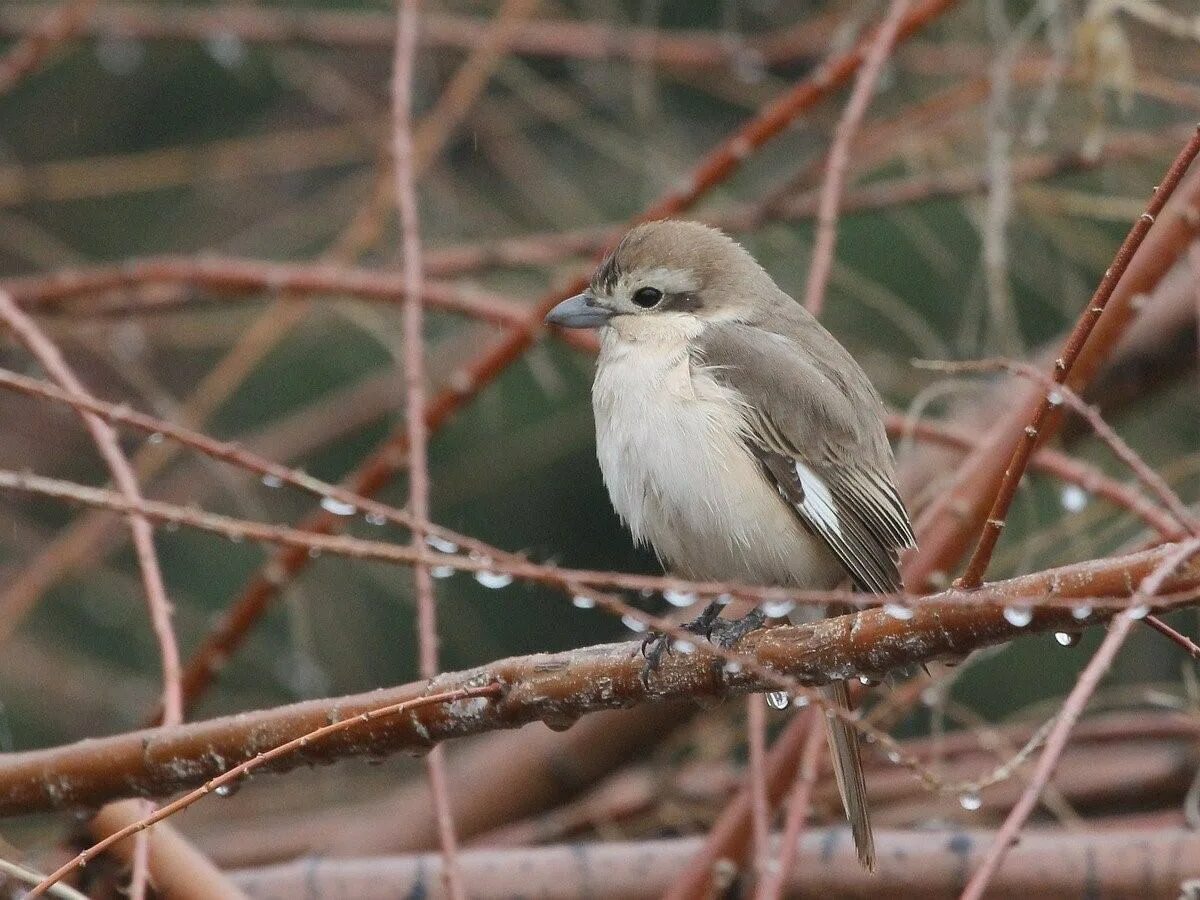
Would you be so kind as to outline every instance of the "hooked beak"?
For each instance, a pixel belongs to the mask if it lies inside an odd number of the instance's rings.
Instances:
[[[561,302],[548,313],[544,320],[546,324],[569,328],[597,328],[607,323],[612,315],[612,311],[599,305],[591,294],[584,292]]]

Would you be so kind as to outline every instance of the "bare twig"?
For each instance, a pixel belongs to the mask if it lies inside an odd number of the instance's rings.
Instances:
[[[480,699],[485,703],[502,695],[503,688],[495,682],[430,694],[387,705],[379,705],[348,718],[312,729],[292,739],[258,753],[206,782],[198,788],[157,810],[150,816],[133,822],[115,831],[59,868],[29,892],[28,897],[40,896],[73,869],[84,866],[106,849],[119,841],[139,832],[185,808],[213,792],[220,793],[253,770],[279,759],[306,749],[312,744],[349,729],[430,706]]]
[[[429,519],[429,474],[428,469],[422,293],[423,275],[412,128],[412,97],[419,15],[419,0],[401,0],[397,20],[393,83],[393,163],[397,210],[400,222],[406,299],[403,308],[406,429],[410,479],[410,509],[418,524]],[[413,569],[416,593],[419,669],[421,676],[432,679],[438,672],[437,614],[432,575],[424,559],[425,532],[419,524],[412,531],[412,545],[416,554]],[[447,895],[454,900],[465,896],[457,863],[457,840],[448,795],[444,755],[438,746],[425,757],[444,861],[442,876]]]
[[[892,0],[885,18],[869,45],[850,97],[835,130],[833,143],[829,152],[819,200],[817,230],[805,288],[804,304],[814,316],[820,315],[836,249],[838,210],[849,160],[849,150],[868,107],[885,64],[895,43],[901,23],[910,5],[909,0]]]
[[[68,0],[43,19],[0,58],[0,96],[7,94],[23,79],[43,65],[58,46],[69,40],[80,31],[97,0]]]
[[[812,794],[823,752],[827,744],[821,709],[813,708],[807,712],[807,733],[798,771],[788,800],[784,826],[777,857],[773,859],[769,873],[765,874],[755,894],[755,900],[774,900],[782,896],[784,885],[788,883],[795,860],[806,820],[811,807]]]
[[[1107,635],[1085,668],[1065,701],[1028,785],[1017,804],[1009,814],[982,862],[963,891],[962,900],[981,900],[989,883],[1049,781],[1070,737],[1071,731],[1101,679],[1108,670],[1136,621],[1145,615],[1146,606],[1176,569],[1200,551],[1200,539],[1193,539],[1178,545],[1174,545],[1142,580],[1130,600],[1130,608],[1113,619]]]
[[[1056,384],[1064,384],[1070,376],[1087,340],[1118,284],[1154,222],[1181,181],[1200,149],[1200,129],[1198,129],[1170,166],[1160,185],[1156,189],[1145,213],[1138,219],[1122,244],[1086,309],[1081,315],[1055,362],[1052,378]],[[1036,445],[1042,438],[1042,427],[1053,409],[1048,392],[1043,392],[1023,433],[1017,442],[999,485],[975,550],[962,577],[957,581],[960,587],[972,589],[980,584],[997,542],[1014,495]]]

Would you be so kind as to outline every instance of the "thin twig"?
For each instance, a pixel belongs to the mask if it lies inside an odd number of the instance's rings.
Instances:
[[[1170,166],[1160,185],[1156,188],[1146,211],[1139,218],[1123,242],[1087,307],[1078,320],[1055,363],[1052,378],[1056,385],[1065,383],[1123,274],[1158,216],[1183,178],[1200,149],[1200,130],[1198,128]],[[1041,437],[1041,428],[1053,409],[1048,392],[1044,392],[1020,438],[1017,442],[999,485],[976,547],[961,578],[957,580],[958,587],[970,590],[980,585],[1003,527],[1009,508],[1034,449]]]
[[[421,301],[423,279],[419,212],[416,194],[412,126],[412,99],[417,35],[419,27],[419,0],[401,0],[398,13],[392,90],[393,110],[393,162],[396,205],[401,229],[403,265],[406,296],[403,309],[406,430],[410,480],[410,510],[419,524],[429,519],[428,430],[426,420],[423,312]],[[438,672],[437,615],[432,574],[424,558],[425,533],[417,523],[412,530],[412,545],[416,553],[413,568],[416,593],[419,669],[421,676],[432,679]],[[457,862],[457,841],[449,799],[444,756],[440,748],[435,748],[427,755],[426,762],[443,858],[442,877],[447,896],[457,900],[465,895]]]
[[[176,725],[183,721],[179,647],[171,623],[171,608],[154,544],[153,531],[148,518],[131,508],[127,518],[137,558],[153,631],[158,644],[162,669],[162,703],[164,724]],[[23,312],[6,292],[0,290],[0,316],[51,377],[67,391],[86,395],[86,390],[56,346],[31,318]],[[135,507],[141,499],[137,478],[123,452],[114,428],[100,417],[80,411],[80,415],[123,498]],[[143,834],[138,840],[133,859],[130,893],[134,900],[143,900],[148,878],[148,839]]]
[[[27,76],[45,64],[53,51],[80,31],[97,0],[68,0],[39,22],[38,26],[23,36],[0,60],[0,96],[7,94]]]
[[[770,858],[769,836],[770,818],[766,771],[766,707],[761,696],[752,695],[746,699],[747,715],[746,719],[748,752],[746,777],[751,799],[751,816],[753,845],[752,854],[755,878],[760,880],[766,876]]]
[[[1018,802],[1010,812],[985,857],[962,893],[962,900],[981,900],[993,875],[997,870],[1048,783],[1069,740],[1072,728],[1081,715],[1100,680],[1108,670],[1135,623],[1144,613],[1144,605],[1152,600],[1174,570],[1200,551],[1200,539],[1193,539],[1173,547],[1142,581],[1130,600],[1130,608],[1113,619],[1107,635],[1079,677],[1074,687],[1064,702],[1058,718],[1046,741],[1046,746],[1034,770],[1028,786]]]
[[[501,684],[488,684],[451,690],[377,707],[348,718],[314,729],[254,756],[231,768],[180,798],[162,807],[150,815],[116,831],[79,854],[43,880],[25,896],[41,896],[70,871],[83,867],[110,846],[182,810],[211,793],[220,793],[256,768],[320,742],[327,737],[355,726],[362,725],[427,706],[473,699],[496,699],[504,692]]]
[[[1140,455],[1110,427],[1097,410],[1086,402],[1073,390],[1064,384],[1059,383],[1029,364],[1007,359],[987,359],[974,361],[953,362],[943,361],[914,361],[915,366],[942,372],[973,372],[1001,370],[1011,372],[1040,386],[1046,393],[1048,407],[1053,408],[1065,404],[1086,421],[1093,431],[1132,472],[1137,478],[1190,534],[1200,534],[1200,522],[1169,484],[1142,459]]]
[[[807,721],[807,734],[792,792],[787,801],[787,810],[777,858],[773,859],[769,873],[761,881],[755,895],[755,900],[776,900],[781,896],[794,864],[803,830],[811,805],[812,793],[817,777],[823,751],[827,747],[822,712],[819,708],[811,708],[805,717]]]
[[[896,41],[898,32],[911,0],[892,0],[885,18],[875,33],[859,70],[853,90],[835,130],[833,143],[829,152],[819,200],[817,230],[805,290],[804,305],[815,317],[820,315],[836,249],[838,212],[849,160],[849,151],[876,88],[880,75]]]

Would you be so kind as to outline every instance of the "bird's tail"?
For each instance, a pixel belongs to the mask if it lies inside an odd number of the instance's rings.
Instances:
[[[826,716],[826,729],[836,780],[860,861],[867,870],[875,871],[875,851],[867,801],[866,789],[857,731],[843,719]],[[837,680],[821,689],[832,704],[846,710],[852,709],[846,681]]]

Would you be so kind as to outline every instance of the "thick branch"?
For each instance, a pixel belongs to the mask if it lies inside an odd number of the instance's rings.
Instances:
[[[140,731],[54,748],[0,756],[0,816],[93,805],[136,792],[155,796],[194,786],[238,763],[325,724],[433,691],[445,691],[494,681],[504,686],[504,695],[495,702],[477,699],[415,710],[410,715],[357,725],[274,765],[277,771],[348,756],[424,752],[440,741],[543,721],[555,728],[567,728],[584,714],[654,701],[724,697],[773,687],[744,670],[730,673],[706,646],[668,657],[647,686],[641,679],[643,664],[636,641],[503,660],[470,671],[442,675],[432,681],[343,698],[313,701],[175,727]],[[984,586],[967,598],[957,593],[940,594],[941,604],[917,606],[910,619],[896,619],[882,608],[802,626],[773,628],[751,635],[738,647],[773,669],[808,685],[862,674],[877,678],[896,668],[948,656],[958,656],[1029,633],[1080,627],[1075,610],[1049,606],[1032,609],[1028,625],[1014,626],[1005,615],[1005,605],[1036,604],[1038,600],[1125,596],[1178,546],[1168,545],[1129,556],[1081,563]],[[1200,589],[1200,566],[1193,562],[1167,581],[1162,592],[1178,594]],[[1097,609],[1087,621],[1098,622],[1110,614]]]

